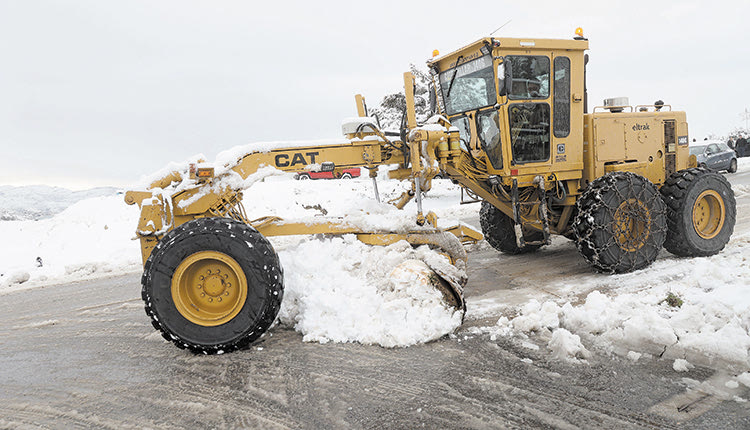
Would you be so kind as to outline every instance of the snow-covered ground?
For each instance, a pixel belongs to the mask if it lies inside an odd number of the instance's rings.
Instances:
[[[583,361],[593,353],[611,352],[636,360],[648,354],[675,358],[675,370],[689,370],[692,364],[728,365],[741,371],[750,370],[750,261],[750,228],[738,228],[724,251],[714,257],[687,259],[661,257],[650,267],[634,273],[608,276],[589,273],[556,280],[556,299],[540,298],[509,306],[500,298],[493,303],[469,301],[467,319],[498,318],[496,325],[470,328],[473,332],[491,337],[513,336],[522,340],[533,333],[535,340],[545,339],[550,352],[561,359]],[[356,341],[390,346],[402,346],[431,340],[458,327],[461,319],[438,303],[440,298],[427,289],[414,288],[414,283],[388,277],[391,270],[406,259],[424,259],[426,251],[399,244],[383,248],[365,246],[352,237],[326,238],[298,236],[271,239],[285,268],[286,292],[279,320],[303,333],[305,341],[334,342]],[[0,234],[6,246],[0,249],[0,293],[100,276],[141,271],[139,243],[132,240],[139,209],[125,205],[120,195],[79,201],[53,218],[37,221],[0,221]],[[245,205],[250,218],[273,214],[289,219],[304,219],[323,215],[359,217],[368,225],[407,225],[415,214],[413,202],[401,213],[374,202],[371,182],[366,177],[347,181],[294,181],[289,174],[265,178],[245,193]],[[424,202],[425,210],[435,210],[444,226],[458,219],[475,219],[478,205],[459,205],[459,188],[447,181],[435,181]],[[395,181],[379,180],[382,200],[397,197],[406,185]],[[734,184],[741,219],[747,209],[750,176],[746,182]],[[740,171],[729,179],[738,178],[750,173],[750,159],[741,159]],[[675,306],[667,297],[682,300],[681,306]]]
[[[61,212],[71,205],[79,201],[96,197],[116,195],[117,189],[112,187],[102,187],[79,191],[73,191],[63,188],[43,185],[29,186],[15,186],[1,185],[0,190],[0,221],[15,220],[37,220],[49,218]]]

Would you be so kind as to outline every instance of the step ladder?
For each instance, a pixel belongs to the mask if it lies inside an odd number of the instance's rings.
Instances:
[[[519,197],[518,180],[514,178],[512,182],[511,196],[512,202],[514,222],[514,229],[516,238],[517,246],[522,249],[525,245],[549,245],[551,241],[549,229],[549,222],[546,199],[545,181],[543,176],[539,175],[534,178],[534,182],[537,186],[538,190],[538,200],[523,201],[519,201]],[[543,239],[539,241],[525,241],[523,234],[524,227],[531,225],[541,225],[541,229],[543,233]],[[533,221],[524,221],[520,215],[521,207],[532,207],[539,204],[539,213],[540,219]]]

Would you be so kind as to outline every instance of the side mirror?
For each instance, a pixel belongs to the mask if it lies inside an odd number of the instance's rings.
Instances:
[[[437,113],[437,95],[435,86],[431,83],[429,86],[429,102],[430,114],[433,115]]]

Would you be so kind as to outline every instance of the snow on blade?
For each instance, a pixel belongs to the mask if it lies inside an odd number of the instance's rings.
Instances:
[[[385,247],[370,246],[360,243],[353,235],[329,239],[315,240],[273,239],[285,271],[285,294],[280,315],[281,322],[290,325],[303,334],[304,341],[331,342],[356,342],[392,347],[406,346],[429,341],[451,332],[461,324],[461,313],[445,305],[438,290],[407,278],[393,279],[388,275],[398,264],[410,259],[420,259],[421,254],[434,252],[425,247],[415,250],[405,241]]]

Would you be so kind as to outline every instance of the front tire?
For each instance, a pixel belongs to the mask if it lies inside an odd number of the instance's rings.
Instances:
[[[513,255],[535,251],[543,245],[532,245],[526,244],[522,247],[518,247],[514,228],[515,224],[511,218],[487,201],[482,201],[480,212],[480,225],[485,238],[492,247],[506,254]],[[544,237],[542,232],[538,231],[524,231],[524,240],[529,241],[542,241]]]
[[[352,179],[352,175],[351,174],[347,172],[348,173],[343,173],[340,179]]]
[[[661,189],[661,193],[668,208],[668,234],[664,247],[671,253],[682,257],[708,256],[716,254],[723,249],[733,233],[736,217],[736,203],[734,194],[729,183],[723,175],[703,168],[690,168],[672,174]]]
[[[624,273],[647,267],[655,260],[665,240],[667,228],[666,207],[656,187],[645,178],[630,172],[612,172],[592,182],[577,201],[577,214],[573,223],[577,248],[583,256],[597,271],[609,273]]]
[[[268,241],[255,229],[241,222],[224,218],[200,218],[188,222],[170,231],[156,246],[145,264],[142,279],[142,294],[146,312],[152,320],[152,325],[161,332],[163,337],[181,348],[185,348],[195,353],[216,354],[245,348],[264,333],[274,321],[278,313],[283,295],[283,272],[277,255]]]

